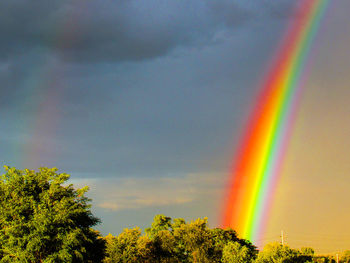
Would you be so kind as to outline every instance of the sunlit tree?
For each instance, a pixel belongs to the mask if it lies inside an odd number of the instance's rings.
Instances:
[[[224,246],[222,258],[222,262],[225,263],[244,263],[253,262],[255,258],[252,254],[247,246],[243,246],[238,242],[229,242]]]
[[[341,256],[341,262],[344,263],[350,263],[350,250],[347,250],[343,252]]]
[[[137,227],[133,229],[126,229],[119,235],[115,237],[110,235],[106,237],[107,242],[107,246],[106,251],[107,255],[104,262],[109,263],[114,262],[112,263],[140,262],[140,257],[138,245],[139,239],[141,236],[141,230]]]
[[[107,252],[106,263],[123,262],[141,262],[172,263],[182,262],[185,263],[195,262],[199,263],[212,262],[223,262],[223,250],[226,249],[225,256],[225,262],[236,262],[234,257],[250,262],[256,258],[257,250],[250,242],[238,238],[235,231],[231,229],[209,228],[207,222],[206,218],[188,222],[181,218],[172,219],[163,215],[156,215],[151,226],[145,230],[145,235],[141,235],[140,229],[126,229],[118,236],[114,237],[110,235],[106,237],[107,243]],[[238,248],[230,246],[232,244],[240,246]],[[234,255],[229,254],[234,252]]]
[[[99,220],[93,216],[90,210],[90,200],[84,195],[88,188],[74,189],[72,185],[64,185],[70,177],[66,173],[57,173],[57,168],[40,168],[38,172],[31,170],[19,170],[15,168],[5,167],[5,173],[0,178],[0,240],[1,262],[100,262],[103,256],[104,242],[91,227],[97,224]]]
[[[258,257],[256,261],[256,263],[298,263],[311,262],[312,258],[311,256],[307,256],[303,255],[297,250],[293,249],[288,246],[275,242],[276,243],[271,243],[266,245],[263,249],[263,250],[259,252]]]
[[[303,255],[310,256],[314,256],[315,251],[314,250],[313,248],[309,247],[302,247],[300,250]]]

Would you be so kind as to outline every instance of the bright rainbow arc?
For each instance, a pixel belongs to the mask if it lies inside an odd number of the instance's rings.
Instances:
[[[279,176],[292,126],[297,104],[301,93],[305,64],[322,17],[327,6],[329,0],[301,0],[296,10],[296,17],[288,29],[272,66],[262,84],[262,89],[236,157],[228,188],[222,223],[224,227],[233,227],[241,237],[255,242],[261,236],[264,231],[268,214],[273,200],[273,196]]]

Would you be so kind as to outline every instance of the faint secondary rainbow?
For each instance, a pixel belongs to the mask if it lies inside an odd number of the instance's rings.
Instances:
[[[261,92],[254,109],[242,141],[236,154],[225,199],[225,204],[222,222],[223,227],[231,227],[237,231],[240,236],[254,242],[258,240],[264,231],[271,204],[283,161],[293,121],[298,100],[302,89],[306,62],[309,54],[322,17],[328,4],[329,0],[299,0],[295,12],[295,17],[290,24],[282,41],[268,73],[261,84]]]
[[[46,48],[48,53],[36,59],[31,68],[28,69],[28,74],[23,83],[28,89],[28,100],[30,107],[33,111],[32,115],[26,121],[26,135],[25,142],[15,150],[17,151],[19,167],[32,169],[42,166],[52,166],[56,158],[55,151],[51,150],[59,147],[54,140],[60,123],[62,111],[61,102],[64,97],[64,93],[67,87],[64,81],[65,64],[64,61],[70,59],[63,54],[65,53],[59,51],[71,48],[79,39],[79,23],[80,15],[86,8],[86,1],[75,0],[71,2],[75,7],[72,12],[67,12],[65,20],[59,21],[55,25],[55,30],[50,36],[52,37],[46,39],[48,43]],[[26,110],[28,106],[24,106],[22,110]]]

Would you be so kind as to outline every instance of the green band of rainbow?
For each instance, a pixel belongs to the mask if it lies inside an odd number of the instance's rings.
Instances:
[[[271,69],[262,85],[262,91],[249,123],[248,127],[236,157],[229,186],[223,218],[223,225],[232,227],[244,238],[254,241],[263,234],[273,195],[283,161],[298,99],[302,86],[302,77],[307,59],[309,54],[322,17],[328,4],[328,0],[301,0],[298,6],[296,16],[286,33]]]

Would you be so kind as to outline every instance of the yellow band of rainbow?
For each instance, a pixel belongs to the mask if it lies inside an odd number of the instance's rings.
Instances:
[[[261,91],[242,141],[235,158],[226,197],[222,223],[223,227],[231,227],[237,231],[240,236],[253,242],[260,238],[265,228],[275,188],[277,183],[294,117],[296,106],[302,87],[302,77],[311,47],[329,0],[301,0],[297,3],[296,14],[288,28],[280,46],[271,68],[261,86]]]

